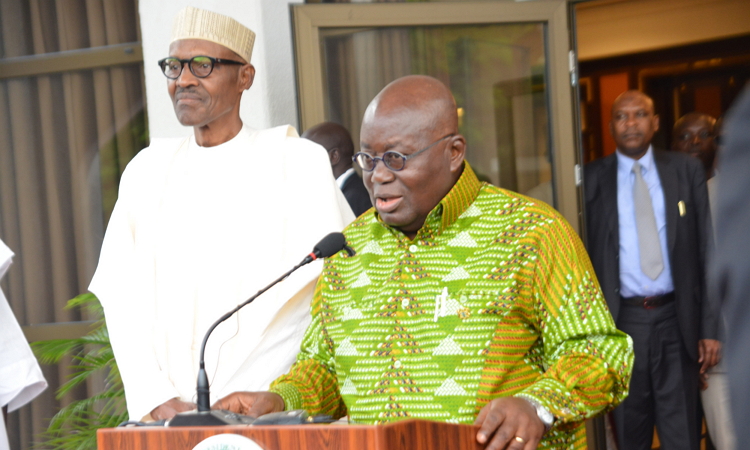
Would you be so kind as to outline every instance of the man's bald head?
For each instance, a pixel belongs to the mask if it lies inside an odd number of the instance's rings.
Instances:
[[[302,137],[317,143],[325,148],[328,152],[334,175],[337,178],[352,166],[352,159],[354,147],[351,136],[347,129],[337,123],[329,122],[323,122],[305,131],[302,135]]]
[[[714,134],[717,119],[707,114],[698,112],[691,112],[679,118],[675,123],[673,129],[675,133],[679,132],[691,125],[698,123],[707,126]]]
[[[362,152],[374,158],[382,158],[386,152],[396,152],[408,158],[402,170],[393,170],[386,167],[382,160],[377,160],[373,171],[364,171],[364,181],[373,203],[384,222],[399,229],[412,239],[422,226],[428,214],[448,193],[462,173],[465,150],[465,140],[458,132],[458,120],[455,101],[449,89],[437,79],[416,74],[398,79],[388,85],[375,97],[366,110],[360,134]]]
[[[715,140],[716,132],[716,119],[710,115],[697,112],[693,112],[685,115],[676,122],[673,129],[673,134],[672,149],[678,151],[688,154],[699,159],[703,163],[707,176],[711,175],[716,153],[716,144]]]
[[[612,118],[610,122],[610,130],[620,153],[634,159],[639,159],[647,152],[655,133],[659,128],[659,117],[655,114],[653,100],[641,91],[630,90],[618,95],[612,107]]]
[[[646,94],[640,91],[636,90],[629,90],[620,94],[615,100],[612,107],[611,111],[613,116],[618,107],[625,103],[639,102],[643,102],[648,108],[652,114],[655,114],[654,104],[652,98]]]
[[[424,130],[432,129],[457,130],[458,126],[458,119],[455,101],[451,92],[443,83],[432,77],[420,75],[413,75],[400,78],[387,85],[371,102],[365,112],[363,120],[363,126],[377,117],[407,117],[412,121],[418,121],[420,127]]]

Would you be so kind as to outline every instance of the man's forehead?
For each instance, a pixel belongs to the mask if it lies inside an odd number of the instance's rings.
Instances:
[[[688,128],[703,128],[710,129],[711,125],[707,117],[697,117],[695,118],[687,119],[682,123],[680,127],[680,131],[684,130]]]
[[[406,141],[410,141],[413,137],[400,134],[387,135],[383,134],[364,134],[363,132],[360,142],[360,147],[364,149],[371,149],[375,147],[383,147],[387,149],[403,146]]]
[[[416,122],[407,120],[403,117],[398,115],[388,115],[390,116],[379,118],[363,123],[360,135],[360,144],[362,148],[371,148],[381,146],[388,148],[406,145],[418,139],[419,136],[430,132],[423,127],[420,127]]]
[[[613,110],[618,111],[627,109],[630,110],[634,109],[641,110],[646,110],[649,112],[653,113],[654,110],[652,102],[648,100],[648,98],[641,96],[631,96],[618,100],[613,106]]]
[[[169,52],[170,56],[186,57],[199,56],[206,56],[230,58],[238,56],[232,50],[220,44],[201,39],[186,39],[182,40],[177,40],[171,43],[169,47]]]

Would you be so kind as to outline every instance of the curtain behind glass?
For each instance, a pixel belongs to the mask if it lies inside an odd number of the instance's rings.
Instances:
[[[64,309],[67,300],[85,291],[96,266],[105,225],[114,204],[119,177],[127,162],[146,142],[142,64],[0,81],[0,236],[17,255],[3,286],[20,325],[75,321],[82,320],[78,311]],[[0,58],[11,58],[139,41],[136,0],[1,0],[0,5]],[[45,429],[47,421],[57,410],[54,392],[68,374],[67,361],[56,367],[43,367],[51,387],[30,405],[9,416],[8,426],[11,448],[29,448],[35,436]],[[70,395],[63,403],[88,394],[80,391]]]

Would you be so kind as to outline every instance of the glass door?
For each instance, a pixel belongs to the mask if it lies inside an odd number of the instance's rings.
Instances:
[[[426,74],[440,79],[452,90],[457,102],[460,132],[467,138],[467,159],[480,177],[498,186],[540,199],[556,207],[578,231],[579,227],[579,208],[576,179],[577,149],[575,139],[569,64],[569,37],[566,0],[557,1],[345,4],[313,4],[293,6],[301,130],[326,120],[339,123],[348,128],[357,146],[362,115],[370,100],[388,83],[399,77],[411,74]]]

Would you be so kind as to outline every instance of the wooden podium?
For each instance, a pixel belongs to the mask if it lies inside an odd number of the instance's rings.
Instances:
[[[363,425],[331,424],[255,426],[195,427],[162,428],[158,427],[132,427],[97,430],[98,450],[188,449],[189,450],[208,437],[219,434],[238,434],[249,438],[265,450],[430,450],[480,450],[484,447],[476,442],[478,426],[450,424],[420,420],[406,420],[384,425],[372,426]]]

